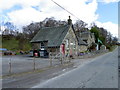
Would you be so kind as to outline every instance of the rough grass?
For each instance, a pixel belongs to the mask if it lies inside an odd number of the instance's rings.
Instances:
[[[115,45],[110,47],[110,52],[111,52],[118,46]]]
[[[19,41],[14,38],[13,38],[9,40],[2,40],[2,47],[5,48],[9,49],[10,50],[18,49],[18,43]]]
[[[14,38],[9,38],[11,39],[2,39],[2,40],[1,44],[2,43],[1,47],[4,48],[8,49],[9,50],[16,51],[21,50],[20,47],[22,47],[23,52],[24,51],[27,51],[31,49],[31,45],[30,45],[29,41],[23,42],[25,43],[21,42],[20,43],[24,44],[21,46],[20,46],[19,41],[20,40],[18,40]]]

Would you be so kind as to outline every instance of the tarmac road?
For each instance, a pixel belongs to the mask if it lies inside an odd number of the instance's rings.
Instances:
[[[5,88],[87,88],[117,88],[118,86],[118,54],[117,49],[114,51],[94,58],[82,59],[78,59],[73,60],[71,64],[67,66],[61,65],[63,66],[53,68],[49,68],[46,70],[42,72],[41,71],[29,73],[21,75],[21,74],[17,76],[12,76],[3,78],[2,87]],[[30,66],[25,66],[26,64],[24,65],[24,62],[29,62],[27,61],[32,62],[32,60],[28,60],[28,57],[24,57],[19,61],[16,57],[15,62],[22,62],[21,65],[23,65],[24,67],[21,68],[29,67]],[[45,61],[41,61],[45,63],[49,61],[46,60]],[[4,59],[7,61],[10,61],[6,59]],[[72,65],[73,61],[75,63]],[[36,61],[39,62],[39,60]],[[4,64],[6,63],[5,61]],[[23,71],[22,68],[21,70]],[[43,65],[44,67],[44,64]],[[5,69],[5,66],[4,67]]]
[[[112,52],[106,54],[95,58],[94,61],[88,63],[82,66],[80,66],[77,68],[63,74],[48,80],[42,83],[36,85],[31,88],[118,88],[118,48]]]

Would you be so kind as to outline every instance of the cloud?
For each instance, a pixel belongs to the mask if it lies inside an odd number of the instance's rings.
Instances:
[[[43,20],[47,17],[55,17],[55,19],[60,20],[67,20],[69,15],[70,15],[73,21],[73,24],[77,19],[78,18],[89,24],[93,22],[96,22],[99,16],[99,15],[96,11],[98,7],[98,1],[100,0],[75,0],[77,1],[71,0],[53,0],[63,7],[74,14],[76,17],[75,17],[71,15],[67,12],[54,3],[50,0],[0,0],[0,8],[1,8],[0,12],[2,12],[6,10],[10,9],[16,5],[18,5],[22,7],[22,8],[18,10],[14,10],[10,12],[7,13],[7,17],[11,20],[9,21],[13,22],[17,27],[21,28],[23,26],[30,24],[32,22],[38,22]],[[115,35],[117,35],[117,25],[112,23],[113,22],[100,23],[102,22],[97,22],[97,25],[102,26],[108,30]],[[119,0],[117,0],[101,0],[106,3],[115,2]]]
[[[115,3],[120,1],[118,0],[97,0],[97,2],[102,2],[106,4],[112,3],[116,2]]]
[[[76,0],[76,2],[73,0],[53,0],[55,1],[61,5],[69,11],[71,12],[77,17],[87,23],[93,22],[93,21],[97,20],[98,16],[98,14],[96,14],[97,6],[98,5],[96,1],[97,0],[92,0],[94,1],[90,2],[87,4],[85,3],[89,0]],[[76,20],[78,19],[72,16],[73,19]],[[64,12],[65,14],[65,11]]]
[[[118,38],[118,24],[115,24],[111,22],[107,22],[103,23],[97,21],[95,22],[98,27],[102,27],[106,29],[107,31],[112,32],[110,33],[114,35],[112,36],[117,36]]]
[[[101,0],[105,3],[110,3],[115,2],[119,2],[119,0]]]
[[[9,9],[16,5],[20,5],[24,7],[34,6],[39,5],[40,0],[0,0],[0,9],[2,10]]]
[[[33,21],[37,21],[35,22],[40,21],[40,19],[42,16],[40,12],[35,10],[36,9],[30,8],[24,8],[26,9],[19,10],[13,11],[15,12],[8,13],[8,15],[10,19],[10,21],[14,23],[16,26],[21,27],[25,25],[27,25],[31,23]]]
[[[17,4],[21,5],[23,8],[20,10],[10,12],[7,14],[11,21],[16,24],[20,26],[25,25],[31,22],[32,21],[36,21],[34,22],[39,21],[45,19],[47,17],[55,17],[55,19],[60,20],[67,20],[69,15],[70,15],[69,13],[62,9],[50,0],[11,0],[13,1],[9,3],[9,4],[3,1],[7,1],[5,0],[2,1],[5,3],[7,7],[1,6],[4,10],[5,9],[15,6]],[[90,23],[96,21],[99,15],[97,13],[96,15],[97,5],[98,5],[96,0],[94,0],[90,2],[89,0],[76,0],[76,2],[72,0],[53,0],[65,8],[69,11],[71,12],[80,19],[87,23]],[[76,18],[75,17],[71,15],[71,17],[73,21],[73,23],[78,19]],[[89,3],[86,4],[86,2],[87,2],[89,1]],[[31,7],[34,6],[35,8]]]

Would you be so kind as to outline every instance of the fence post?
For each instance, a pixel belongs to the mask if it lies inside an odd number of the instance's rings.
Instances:
[[[33,70],[35,70],[35,58],[34,56],[33,65]]]
[[[70,61],[70,54],[68,57],[69,62],[68,60],[69,63]]]
[[[62,56],[61,58],[61,65],[62,63]]]
[[[60,62],[62,65],[62,54],[60,52]]]
[[[52,66],[52,55],[50,51],[49,55],[50,59],[50,66]]]
[[[9,74],[11,74],[12,68],[11,58],[10,57],[9,64]]]

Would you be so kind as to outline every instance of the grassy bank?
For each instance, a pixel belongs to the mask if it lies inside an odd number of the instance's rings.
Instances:
[[[22,50],[23,51],[27,51],[31,49],[31,45],[29,41],[30,40],[21,39],[23,40],[19,39],[15,38],[17,37],[9,36],[2,36],[2,48],[5,48],[13,51],[17,51]]]
[[[114,45],[110,47],[110,52],[112,52],[116,47],[117,49],[117,45]]]

